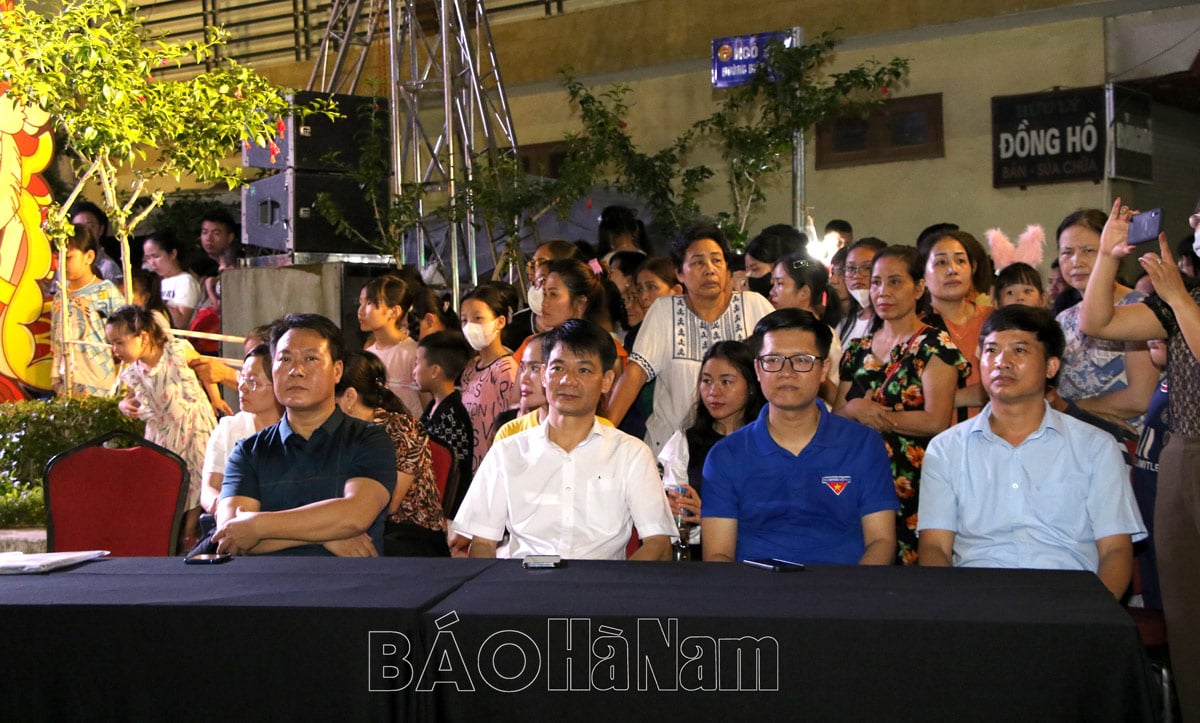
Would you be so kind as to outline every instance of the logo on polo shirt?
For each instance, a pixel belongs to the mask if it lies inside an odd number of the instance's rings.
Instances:
[[[836,495],[840,495],[851,481],[850,476],[822,476],[822,483],[831,489]]]

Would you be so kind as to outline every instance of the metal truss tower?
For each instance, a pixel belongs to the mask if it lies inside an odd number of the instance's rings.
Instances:
[[[387,31],[389,57],[394,193],[399,194],[414,184],[446,199],[452,217],[466,220],[448,225],[440,252],[424,227],[420,227],[404,248],[414,247],[416,263],[424,267],[426,248],[431,248],[440,260],[449,255],[450,277],[455,299],[459,297],[460,258],[464,249],[472,280],[478,278],[478,250],[474,208],[453,208],[460,188],[471,180],[478,161],[495,162],[501,154],[516,153],[517,143],[483,0],[336,0],[331,8],[328,28],[309,82],[309,90],[353,93],[358,85],[370,46],[379,32]],[[486,232],[488,248],[495,254],[490,232]]]

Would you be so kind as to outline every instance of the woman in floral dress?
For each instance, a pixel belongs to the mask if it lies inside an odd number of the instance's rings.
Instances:
[[[880,251],[873,260],[870,293],[875,314],[883,321],[880,329],[848,344],[842,357],[840,390],[834,412],[880,431],[888,449],[899,502],[897,522],[898,560],[903,565],[917,564],[917,515],[920,474],[925,447],[932,437],[952,425],[955,390],[964,385],[971,367],[947,333],[921,322],[917,309],[926,292],[922,266],[915,248],[892,246]]]

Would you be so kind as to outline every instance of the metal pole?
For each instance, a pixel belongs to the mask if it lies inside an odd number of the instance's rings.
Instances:
[[[795,131],[793,136],[792,179],[793,202],[792,225],[797,229],[804,229],[806,216],[805,209],[805,186],[806,160],[805,135],[803,130]],[[800,47],[803,43],[804,32],[802,27],[794,26],[791,31],[793,47]]]
[[[393,196],[400,196],[403,191],[403,143],[401,123],[401,74],[400,70],[401,50],[398,46],[397,30],[401,27],[396,4],[397,0],[388,0],[389,46],[390,99],[389,106],[390,113],[389,126],[391,141],[393,172],[392,189]],[[400,262],[402,266],[407,263],[407,246],[404,239],[400,239]]]
[[[456,218],[456,174],[455,135],[452,122],[453,114],[453,103],[452,90],[453,84],[450,47],[451,42],[449,0],[440,0],[440,33],[442,64],[444,127],[444,136],[446,144],[446,191],[448,195],[448,208],[450,219]],[[451,284],[453,308],[457,311],[459,307],[460,279],[457,222],[452,220],[447,227],[447,247],[451,255]]]

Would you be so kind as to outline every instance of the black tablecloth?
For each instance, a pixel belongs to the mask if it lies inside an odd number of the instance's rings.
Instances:
[[[425,614],[426,642],[444,669],[435,707],[444,720],[794,720],[1151,720],[1146,664],[1133,623],[1094,575],[1086,573],[952,569],[813,567],[802,573],[770,573],[741,565],[575,562],[557,570],[526,571],[516,561],[503,561],[460,587]]]
[[[137,720],[348,720],[414,719],[428,716],[408,693],[371,693],[370,631],[395,631],[419,645],[418,613],[493,563],[470,560],[275,558],[238,558],[220,566],[184,565],[181,558],[102,560],[44,575],[0,577],[0,721]]]

